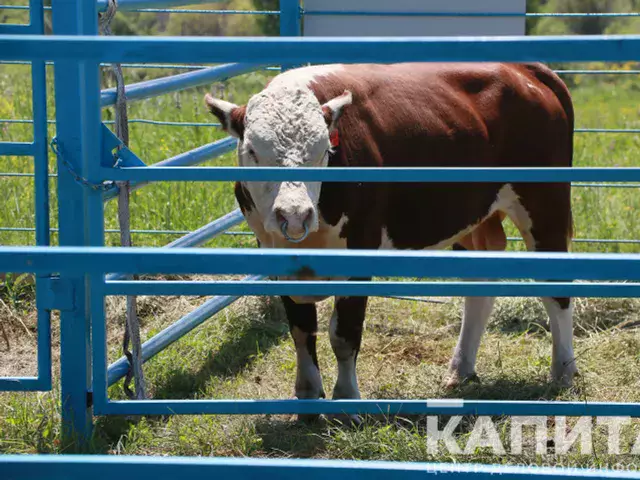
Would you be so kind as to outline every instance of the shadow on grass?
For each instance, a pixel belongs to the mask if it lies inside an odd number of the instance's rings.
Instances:
[[[92,453],[101,454],[107,454],[118,450],[119,447],[125,445],[127,441],[127,434],[132,428],[139,423],[139,417],[133,417],[114,415],[97,417],[94,429],[94,436],[92,440],[90,448]]]
[[[508,401],[534,401],[555,400],[566,392],[567,388],[561,387],[553,382],[535,378],[530,380],[510,379],[499,379],[484,381],[475,381],[464,384],[459,387],[449,391],[442,390],[433,398],[475,400]],[[367,423],[379,425],[392,423],[407,428],[415,426],[426,427],[426,418],[430,415],[421,414],[381,415],[368,415],[363,418]],[[474,415],[462,415],[463,419],[460,427],[455,431],[463,432],[469,420],[478,417]],[[437,415],[440,429],[452,415]],[[580,396],[581,385],[578,379],[575,386],[571,388],[573,395]],[[384,392],[379,398],[400,398],[391,392]]]
[[[284,319],[280,302],[271,300],[258,303],[258,309],[252,308],[236,317],[238,328],[234,329],[217,351],[211,353],[197,371],[192,372],[177,368],[170,371],[155,387],[153,393],[153,399],[189,399],[203,389],[212,377],[227,378],[235,376],[251,365],[256,360],[259,353],[263,354],[288,336],[288,327]],[[90,450],[96,453],[105,453],[121,447],[126,448],[128,432],[139,423],[141,417],[131,416],[104,416],[96,420],[95,439]],[[164,422],[167,416],[144,416],[145,420],[151,425]],[[118,390],[112,397],[122,397],[121,381],[116,384]]]
[[[326,439],[324,435],[327,431],[326,424],[321,420],[310,424],[289,420],[277,420],[264,418],[258,420],[255,427],[257,435],[262,439],[262,447],[266,452],[280,456],[284,455],[288,457],[303,458],[309,458],[314,456],[325,449]]]
[[[235,376],[254,363],[259,354],[263,354],[288,337],[288,327],[282,316],[280,302],[271,300],[260,302],[258,311],[252,309],[237,318],[238,329],[233,331],[217,351],[211,352],[202,366],[196,372],[191,372],[180,369],[175,369],[169,372],[165,378],[157,384],[154,390],[154,398],[160,399],[177,398],[189,398],[203,389],[212,377],[227,378]],[[261,321],[254,321],[257,317]]]
[[[500,378],[488,381],[484,380],[466,383],[446,394],[446,398],[462,398],[466,400],[553,400],[567,390],[552,382],[541,378],[528,380],[518,379]]]

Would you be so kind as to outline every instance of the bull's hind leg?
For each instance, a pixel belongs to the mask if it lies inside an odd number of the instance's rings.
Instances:
[[[457,386],[466,381],[471,380],[476,378],[475,366],[477,355],[481,341],[481,338],[485,330],[495,302],[495,297],[466,297],[464,302],[462,324],[460,333],[449,368],[449,374],[446,383],[446,388],[452,388]]]
[[[513,190],[516,195],[508,214],[521,233],[529,251],[550,252],[567,252],[571,241],[572,223],[569,186],[564,184],[524,185],[520,184]],[[571,298],[541,298],[549,318],[552,337],[552,358],[551,375],[553,380],[564,386],[571,386],[574,377],[578,372],[573,349],[573,302]]]
[[[558,382],[561,386],[571,386],[574,378],[578,372],[573,349],[573,301],[569,298],[542,298],[542,300],[550,320],[550,324],[552,335],[552,360],[551,375],[554,381]]]
[[[461,330],[450,365],[448,378],[445,384],[447,388],[454,388],[464,381],[476,378],[475,366],[482,335],[485,330],[495,302],[495,297],[465,297]],[[506,238],[501,224],[502,215],[498,213],[489,218],[472,233],[466,237],[458,244],[454,245],[453,250],[504,250],[506,246]]]

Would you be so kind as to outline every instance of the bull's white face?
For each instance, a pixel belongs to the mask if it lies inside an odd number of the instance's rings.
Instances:
[[[327,167],[330,144],[328,127],[324,119],[320,103],[308,88],[281,87],[266,90],[252,97],[247,105],[244,140],[238,150],[240,166],[281,167]],[[283,225],[286,221],[286,231],[290,238],[301,238],[307,228],[310,233],[318,230],[318,204],[321,182],[247,182],[246,187],[254,200],[267,232],[274,234],[282,234]]]
[[[324,105],[320,104],[311,90],[305,86],[278,85],[267,88],[251,98],[247,105],[242,126],[235,126],[236,134],[239,138],[238,157],[240,166],[255,167],[327,167],[330,150],[330,133],[343,107],[351,102],[351,94],[347,92]],[[308,233],[316,232],[319,227],[318,205],[321,187],[321,182],[247,182],[243,185],[249,191],[266,231],[274,235],[283,236],[290,241],[302,240]],[[229,132],[234,134],[234,126],[228,122],[233,116],[232,112],[237,106],[207,96],[206,101],[213,113],[219,116]],[[227,110],[226,116],[217,112]],[[241,128],[243,135],[236,131]]]

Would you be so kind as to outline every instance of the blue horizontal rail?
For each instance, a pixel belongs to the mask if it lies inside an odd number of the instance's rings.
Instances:
[[[127,121],[131,124],[137,123],[164,126],[189,127],[220,127],[221,123],[197,122],[163,121],[147,119],[131,119]],[[640,129],[596,128],[577,128],[573,131],[576,133],[610,133],[614,134],[623,133],[636,134],[640,133]],[[27,119],[0,119],[0,123],[15,124],[32,124],[34,121]],[[114,121],[104,121],[105,124],[114,124]],[[55,120],[48,120],[48,123],[55,124]]]
[[[127,121],[131,124],[140,123],[155,125],[174,126],[194,127],[192,126],[218,127],[222,125],[220,123],[198,122],[182,122],[164,121],[148,119],[138,119],[134,118]],[[7,124],[33,124],[33,120],[29,119],[0,119],[0,123]],[[55,120],[51,119],[46,121],[49,124],[56,124]],[[103,121],[104,124],[115,124],[115,121]]]
[[[118,0],[118,9],[122,11],[129,11],[141,8],[163,7],[170,6],[192,5],[202,3],[215,3],[223,0]],[[97,0],[98,11],[102,12],[106,10],[108,4],[108,0]]]
[[[35,151],[34,144],[30,142],[0,142],[0,156],[8,155],[17,156],[33,156]]]
[[[571,241],[575,243],[606,244],[640,244],[640,239],[610,239],[588,238],[573,238]],[[189,230],[136,229],[132,229],[130,233],[144,235],[185,235],[193,232]],[[0,227],[0,232],[34,233],[36,228],[30,227]],[[232,236],[254,236],[254,233],[250,231],[225,231],[221,234]],[[115,229],[105,229],[104,232],[108,234],[119,234],[121,230]],[[523,240],[521,237],[507,237],[507,241],[520,242]],[[51,228],[50,232],[59,232],[58,228]],[[596,187],[608,187],[603,184]],[[640,188],[640,184],[634,186]],[[28,176],[33,174],[24,174]]]
[[[587,238],[572,238],[571,241],[577,243],[607,244],[640,244],[640,239],[609,239]],[[523,237],[507,237],[507,241],[523,241]]]
[[[606,18],[629,17],[639,17],[640,13],[636,12],[497,12],[404,12],[382,11],[332,10],[307,10],[301,9],[301,15],[318,16],[393,16],[410,17],[414,16],[437,17],[528,17],[583,18],[602,17]],[[142,5],[170,5],[174,6],[185,5],[192,5],[198,3],[214,3],[207,0],[157,0],[152,2],[143,0],[120,0],[118,8],[125,11],[159,13],[186,13],[219,14],[273,15],[279,15],[281,11],[249,10],[230,10],[158,8],[143,7]],[[0,5],[0,9],[21,10],[28,10],[29,6]],[[98,0],[99,11],[104,11],[106,7],[106,0]],[[50,6],[45,6],[43,10],[51,10]],[[134,7],[134,5],[141,5],[140,7]]]
[[[145,235],[185,235],[193,232],[190,230],[163,230],[159,229],[155,230],[149,229],[132,229],[130,233]],[[0,232],[19,232],[34,233],[36,228],[31,227],[0,227]],[[249,236],[254,234],[251,232],[235,231],[226,231],[221,234],[235,236]],[[115,229],[105,229],[104,232],[111,234],[119,234],[121,230]],[[50,232],[56,233],[59,232],[59,228],[50,228]],[[634,242],[636,241],[622,239],[621,242]],[[598,241],[598,239],[593,239],[593,241]]]
[[[624,75],[636,75],[640,74],[640,70],[598,70],[578,69],[572,70],[566,69],[568,70],[554,70],[554,72],[560,75]]]
[[[50,385],[47,384],[46,378],[32,377],[0,377],[0,392],[5,391],[44,391],[50,389]],[[46,345],[47,349],[50,345]]]
[[[252,10],[223,10],[201,9],[183,9],[161,8],[142,8],[133,10],[134,12],[149,13],[167,13],[190,14],[204,14],[227,15],[280,15],[280,11]]]
[[[588,183],[582,182],[575,182],[577,183],[572,183],[572,187],[587,188],[640,188],[640,183],[616,183],[586,182]]]
[[[573,133],[602,133],[619,134],[623,134],[627,133],[632,134],[636,134],[640,133],[640,129],[623,129],[601,128],[576,128]]]
[[[125,63],[120,65],[122,68],[137,68],[160,69],[191,70],[198,70],[212,67],[212,65],[194,65],[172,64],[134,63]],[[0,64],[13,65],[29,65],[33,62],[27,61],[0,60]],[[273,71],[280,71],[282,67],[275,66],[271,67],[263,67],[262,70]],[[101,67],[111,66],[111,63],[100,63]],[[45,62],[46,66],[53,66],[54,62],[50,61]]]
[[[295,282],[291,281],[257,281],[250,284],[239,281],[111,281],[103,288],[106,295],[187,295],[191,296],[220,295],[278,296],[282,295],[311,296],[331,296],[335,295],[352,296],[459,296],[542,297],[546,296],[587,297],[640,297],[640,283],[579,283],[539,282],[396,282],[316,281]]]
[[[19,35],[36,34],[38,33],[36,29],[30,25],[22,24],[0,24],[0,35]]]
[[[191,157],[195,164],[200,163],[231,151],[235,148],[232,137],[227,138],[198,148],[208,150],[211,157],[203,155]],[[640,188],[640,183],[622,183],[608,182],[610,183],[592,182],[588,183],[582,182],[571,183],[573,188]],[[0,172],[0,177],[19,177],[34,178],[34,173],[8,172]],[[151,165],[150,168],[154,168],[154,166],[169,165],[162,163],[173,159],[168,159],[157,164]],[[134,190],[149,182],[134,183]],[[141,230],[133,231],[132,229],[132,233],[145,233],[154,232],[149,230]],[[114,192],[109,190],[106,196],[109,199],[115,197]],[[47,174],[51,178],[56,178],[58,174]],[[184,153],[172,158],[180,158],[188,152]],[[170,233],[179,233],[176,231],[166,231]],[[590,239],[581,239],[584,241],[590,241]],[[217,144],[215,150],[213,144]],[[189,233],[188,230],[183,233]],[[217,152],[213,151],[219,149]]]
[[[630,17],[640,17],[640,13],[636,12],[605,12],[601,13],[583,12],[536,12],[530,13],[518,12],[416,12],[378,11],[346,10],[306,10],[302,9],[302,14],[306,16],[365,16],[408,17],[476,17],[484,18],[507,17],[527,17],[534,18],[545,17],[568,18],[584,18],[603,17],[607,18]]]
[[[222,125],[217,122],[189,122],[169,121],[165,121],[146,119],[130,119],[128,122],[131,124],[144,124],[162,126],[190,127],[219,127]],[[102,123],[109,124],[114,124],[114,121],[106,121]]]
[[[640,417],[640,403],[545,401],[465,400],[457,399],[393,400],[296,400],[288,399],[266,400],[152,400],[130,401],[109,401],[104,403],[96,398],[95,414],[124,415],[177,415],[221,414],[236,415],[317,414],[358,414],[381,415],[421,414],[446,415],[516,415],[520,416],[529,415],[542,416],[546,415],[587,416],[621,416]]]
[[[310,480],[351,480],[365,478],[373,479],[404,480],[444,479],[485,480],[502,474],[507,478],[517,480],[534,478],[559,480],[623,479],[640,478],[640,472],[603,469],[598,470],[573,468],[474,464],[372,461],[303,459],[203,457],[96,455],[41,455],[3,455],[0,459],[0,468],[9,479],[40,480],[44,471],[53,478],[91,478],[95,480],[110,480],[129,476],[159,480],[174,480],[178,478],[233,478],[239,480],[259,478],[286,480],[298,480],[302,478]]]
[[[576,168],[566,167],[502,168],[426,167],[414,168],[335,167],[331,168],[313,167],[304,168],[286,167],[192,167],[174,168],[160,167],[156,168],[136,167],[127,168],[101,168],[101,175],[104,180],[125,181],[255,181],[354,182],[467,182],[519,182],[523,183],[588,181],[601,182],[613,182],[617,181],[634,182],[640,181],[640,168],[636,167],[613,168],[587,167]]]
[[[187,334],[208,319],[247,294],[240,292],[232,296],[228,295],[213,297],[189,313],[142,344],[142,359],[143,363],[149,360],[169,346]],[[129,367],[129,362],[126,357],[122,357],[108,367],[107,374],[107,385],[111,386],[127,374]],[[251,282],[263,279],[263,276],[249,276],[242,280],[243,284],[246,285]]]
[[[233,77],[254,71],[262,66],[253,64],[243,63],[231,63],[171,76],[159,78],[126,86],[125,89],[126,96],[128,101],[139,100],[203,85],[218,81],[223,81]],[[104,107],[114,105],[116,102],[117,93],[115,87],[101,91],[101,105]]]
[[[0,264],[4,270],[19,273],[38,273],[63,272],[74,275],[116,272],[135,274],[181,273],[186,274],[254,274],[278,276],[313,275],[320,277],[383,277],[521,279],[536,279],[546,281],[600,280],[640,281],[640,254],[617,254],[529,252],[423,251],[337,250],[315,249],[253,249],[205,248],[183,249],[80,247],[36,247],[2,246],[0,250]]]
[[[392,63],[405,61],[524,62],[538,61],[547,62],[634,61],[640,60],[640,35],[550,36],[533,37],[521,36],[475,37],[374,37],[357,38],[351,37],[231,37],[217,38],[195,37],[161,37],[127,36],[111,37],[79,36],[51,36],[25,35],[18,38],[10,35],[0,35],[0,54],[4,60],[80,60],[90,62],[132,62],[223,63],[237,60],[239,51],[246,62],[259,64],[324,63],[334,62],[355,63],[361,62]]]
[[[555,73],[562,75],[636,75],[640,74],[640,70],[633,69],[631,70],[605,69],[566,69],[562,70],[554,70]],[[197,70],[211,67],[211,65],[195,65],[173,64],[132,63],[120,64],[124,68],[137,68],[160,69],[191,70]],[[17,65],[28,65],[32,62],[26,61],[7,61],[0,60],[0,64]],[[281,67],[266,67],[265,70],[275,70],[279,71]],[[107,63],[101,63],[100,66],[107,66],[112,65]],[[46,62],[47,66],[53,65],[53,62]]]
[[[240,10],[220,9],[216,10],[208,9],[188,9],[182,8],[178,9],[174,8],[132,8],[128,5],[127,11],[146,13],[169,13],[192,14],[208,14],[231,15],[280,15],[280,11],[252,10]],[[29,10],[29,6],[0,5],[0,10]],[[49,11],[53,9],[49,6],[44,6],[42,10]],[[194,1],[186,3],[187,5],[197,3]]]

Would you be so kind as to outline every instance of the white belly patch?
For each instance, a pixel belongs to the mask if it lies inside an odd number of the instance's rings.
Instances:
[[[510,184],[505,184],[499,191],[495,200],[490,207],[488,211],[480,221],[474,224],[468,226],[454,235],[435,244],[425,247],[425,250],[440,250],[448,248],[464,237],[472,232],[477,227],[497,211],[502,211],[508,214],[512,213],[514,206],[521,205],[518,198]],[[397,250],[392,239],[389,235],[386,226],[382,226],[380,250]]]

